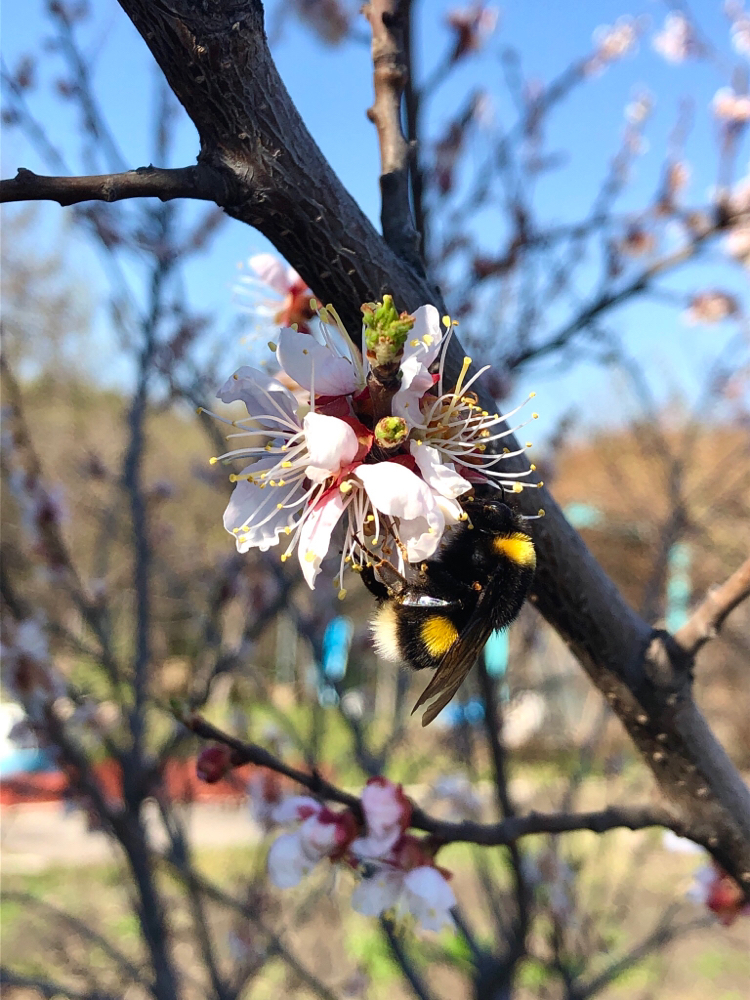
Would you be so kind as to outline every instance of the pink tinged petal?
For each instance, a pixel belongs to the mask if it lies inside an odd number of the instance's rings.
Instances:
[[[261,281],[278,293],[282,295],[286,294],[290,285],[287,267],[279,258],[269,253],[262,253],[249,258],[248,263],[251,268],[257,274]]]
[[[321,483],[338,472],[341,467],[349,464],[354,460],[359,446],[356,434],[350,425],[339,418],[310,411],[305,417],[303,424],[309,459],[309,463],[305,471],[306,476],[313,482]]]
[[[350,394],[358,388],[355,367],[349,359],[337,356],[330,348],[316,341],[312,335],[299,333],[290,328],[285,328],[280,331],[278,339],[277,360],[281,368],[304,389],[311,390],[313,386],[316,395],[337,396]]]
[[[298,424],[296,417],[297,401],[291,392],[275,379],[263,372],[248,366],[243,366],[230,378],[226,381],[217,394],[221,401],[228,404],[235,401],[240,400],[244,403],[250,416],[267,415],[278,418],[284,415],[294,424]],[[269,421],[261,419],[257,422],[262,426],[279,426],[278,420]]]
[[[339,829],[339,823],[337,819],[331,818],[322,821],[316,816],[312,816],[304,821],[299,830],[303,850],[309,858],[319,860],[331,854],[340,846]]]
[[[276,839],[269,850],[268,859],[268,869],[269,877],[273,884],[280,888],[290,888],[299,884],[302,880],[314,867],[317,859],[310,859],[304,851],[301,839],[298,833],[283,834]]]
[[[273,809],[271,817],[276,823],[288,823],[298,821],[303,821],[319,813],[323,807],[318,801],[309,796],[289,796]]]
[[[291,522],[292,511],[288,509],[278,509],[278,504],[284,501],[288,504],[303,492],[300,484],[289,497],[289,489],[284,487],[261,486],[241,479],[236,484],[223,518],[224,527],[235,539],[237,550],[242,553],[256,547],[264,551],[277,544],[281,534]],[[263,459],[243,470],[243,474],[259,475],[263,471],[275,468],[277,462],[273,459]]]
[[[365,916],[377,916],[396,905],[400,897],[403,886],[403,873],[395,871],[382,870],[369,878],[363,878],[354,889],[351,898],[352,909]]]
[[[388,852],[408,826],[411,818],[411,804],[403,792],[402,787],[384,778],[375,778],[369,780],[361,796],[361,802],[367,826],[369,841],[381,845],[381,852],[378,856],[382,857]]]
[[[424,928],[439,932],[445,925],[453,927],[453,919],[449,911],[456,903],[455,896],[448,882],[436,868],[429,866],[422,866],[409,871],[404,880],[404,900],[409,910]]]
[[[341,517],[345,508],[345,500],[338,489],[334,488],[326,492],[307,516],[300,531],[298,546],[299,559],[304,577],[310,588],[314,589],[315,580],[320,570],[321,563],[328,552],[333,531]]]
[[[415,459],[425,481],[436,492],[447,498],[454,499],[467,491],[471,488],[471,483],[458,474],[452,462],[442,462],[440,453],[437,448],[411,441],[410,450]]]

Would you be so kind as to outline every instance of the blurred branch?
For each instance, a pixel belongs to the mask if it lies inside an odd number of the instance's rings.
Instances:
[[[662,826],[684,835],[690,835],[684,824],[664,808],[648,806],[613,806],[601,811],[576,814],[544,814],[532,812],[524,816],[511,816],[496,824],[484,824],[468,821],[454,823],[433,818],[414,805],[411,818],[411,827],[428,832],[440,846],[455,842],[468,842],[483,846],[505,846],[527,835],[543,833],[560,833],[584,830],[599,833],[622,827],[637,830],[653,826]],[[262,747],[231,737],[196,714],[182,720],[189,730],[202,738],[212,740],[233,749],[232,766],[237,767],[249,763],[268,768],[293,780],[321,798],[347,806],[361,819],[362,814],[360,799],[330,783],[317,772],[307,773],[287,765]]]
[[[5,986],[28,990],[35,990],[46,1000],[52,1000],[57,997],[69,998],[69,1000],[120,1000],[116,994],[100,991],[91,991],[81,992],[67,988],[61,984],[46,979],[18,974],[3,966],[0,970],[0,984]]]
[[[710,590],[704,599],[685,624],[674,634],[674,638],[679,647],[689,656],[694,656],[705,643],[716,636],[724,621],[731,611],[750,596],[750,557],[721,585]]]
[[[431,1000],[431,995],[405,948],[405,937],[398,932],[391,917],[380,916],[380,925],[390,947],[391,952],[417,1000]]]
[[[210,172],[198,165],[171,169],[148,166],[125,172],[92,176],[60,177],[39,175],[25,168],[19,168],[15,178],[0,181],[0,203],[24,201],[54,201],[64,207],[87,201],[113,202],[125,199],[155,196],[164,202],[178,197],[221,202],[221,186]]]
[[[383,236],[387,244],[418,274],[424,275],[424,267],[419,254],[419,235],[413,224],[409,193],[409,173],[410,149],[402,131],[401,116],[402,97],[409,70],[406,53],[404,33],[408,23],[412,0],[374,0],[362,9],[372,28],[372,55],[374,70],[375,101],[367,115],[377,128],[381,158],[381,221]]]

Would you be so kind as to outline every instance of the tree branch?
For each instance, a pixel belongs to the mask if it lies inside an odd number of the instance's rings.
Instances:
[[[0,203],[44,200],[57,202],[63,207],[87,201],[113,202],[131,198],[156,197],[163,201],[179,198],[187,198],[212,201],[222,204],[222,186],[217,176],[207,169],[199,165],[176,168],[141,167],[127,172],[92,176],[55,177],[39,175],[25,168],[19,168],[15,178],[0,181]]]
[[[693,657],[705,643],[716,636],[724,621],[734,608],[750,596],[750,557],[722,584],[710,590],[702,602],[689,619],[674,635],[674,640],[687,656]]]
[[[439,846],[457,842],[466,842],[484,846],[506,846],[525,836],[544,833],[561,833],[586,830],[600,834],[616,828],[636,830],[654,826],[669,828],[681,835],[690,835],[685,825],[666,809],[645,805],[641,806],[613,806],[599,812],[547,814],[532,812],[524,816],[510,816],[498,823],[484,824],[470,821],[452,822],[436,819],[415,805],[412,810],[411,827],[428,833]],[[360,820],[363,816],[360,799],[330,783],[317,772],[308,773],[288,765],[260,746],[232,737],[197,715],[193,715],[182,721],[198,736],[223,744],[233,750],[232,767],[238,767],[248,763],[268,768],[293,780],[324,800],[335,802],[351,809]]]
[[[424,268],[419,252],[419,236],[413,224],[409,192],[410,147],[402,131],[401,114],[402,97],[408,76],[408,67],[405,44],[405,34],[410,14],[411,0],[374,0],[362,9],[372,29],[372,53],[375,100],[367,115],[377,128],[381,159],[381,224],[385,242],[417,273],[424,276]]]

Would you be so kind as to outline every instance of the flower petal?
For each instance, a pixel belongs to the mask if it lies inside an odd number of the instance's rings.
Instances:
[[[306,855],[298,832],[280,835],[271,846],[268,856],[268,873],[273,884],[280,888],[290,888],[299,884],[302,880],[314,867],[315,861]]]
[[[401,872],[383,869],[371,877],[361,879],[351,895],[351,907],[357,912],[366,916],[377,916],[394,906],[397,902],[401,893],[403,885],[403,876]]]
[[[458,474],[453,463],[442,461],[440,452],[435,448],[413,440],[410,444],[410,450],[415,459],[425,481],[433,490],[447,498],[454,499],[467,491],[471,488],[471,483]]]
[[[443,517],[438,509],[434,514],[427,518],[421,517],[409,520],[400,517],[398,527],[398,534],[401,541],[406,547],[406,555],[409,562],[418,562],[430,558],[435,552],[441,540],[445,525]]]
[[[419,400],[433,386],[433,380],[428,368],[437,357],[443,338],[443,331],[437,309],[430,304],[419,308],[415,314],[415,324],[405,344],[400,368],[401,384],[392,401],[392,413],[403,418],[413,425],[420,423]]]
[[[277,426],[279,418],[289,420],[298,426],[295,416],[297,401],[291,392],[279,382],[264,372],[249,366],[242,366],[231,378],[226,381],[216,396],[227,404],[239,400],[245,404],[249,415],[256,418],[261,426]],[[277,419],[269,421],[264,420],[262,415],[269,415]]]
[[[350,464],[357,454],[359,447],[356,433],[348,423],[336,417],[310,411],[305,417],[303,423],[309,458],[309,463],[304,473],[311,481],[321,483],[338,472],[341,467]]]
[[[311,816],[319,814],[323,807],[319,802],[310,796],[289,796],[276,806],[270,816],[276,823],[287,823],[306,820]]]
[[[298,333],[290,328],[285,328],[280,331],[278,339],[277,360],[281,368],[304,389],[311,390],[314,385],[315,395],[338,396],[353,393],[358,387],[355,367],[350,359],[338,356],[327,346],[319,343],[311,334]]]
[[[439,931],[445,926],[453,926],[453,919],[449,911],[456,903],[455,895],[444,876],[433,866],[420,866],[409,872],[404,879],[404,900],[409,910],[427,930]]]
[[[399,462],[385,461],[369,465],[359,465],[356,470],[356,475],[364,485],[372,504],[382,513],[410,520],[420,517],[429,517],[436,512],[435,500],[431,490],[418,476]]]
[[[298,546],[298,553],[303,575],[310,588],[314,590],[314,582],[320,570],[320,566],[328,551],[333,531],[342,515],[347,502],[336,487],[327,491],[308,513],[301,528]]]
[[[293,512],[288,509],[278,509],[278,504],[285,500],[290,503],[303,492],[301,482],[289,498],[289,489],[281,487],[262,486],[258,483],[240,479],[236,484],[223,518],[224,528],[235,537],[238,552],[244,553],[255,546],[264,552],[278,543],[280,534],[293,522]],[[262,459],[243,470],[243,474],[258,475],[262,472],[277,467],[276,459]]]
[[[290,282],[288,269],[279,258],[269,253],[263,253],[252,256],[247,263],[258,276],[262,282],[281,295],[285,295],[289,288]]]

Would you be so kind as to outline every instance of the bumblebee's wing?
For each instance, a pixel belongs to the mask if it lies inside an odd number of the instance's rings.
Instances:
[[[491,617],[487,612],[494,598],[492,580],[482,593],[471,617],[456,641],[442,658],[430,682],[420,696],[412,711],[412,715],[421,706],[431,699],[435,699],[424,712],[421,725],[426,727],[453,698],[484,646],[492,631]]]

